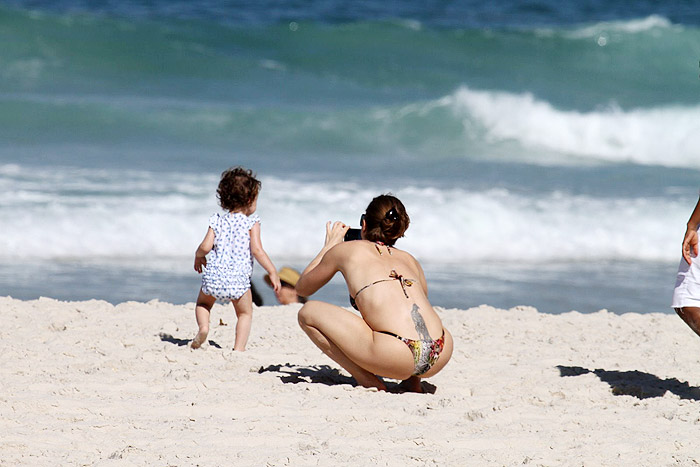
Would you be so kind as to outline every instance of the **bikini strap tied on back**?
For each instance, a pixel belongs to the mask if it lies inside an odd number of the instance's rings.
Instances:
[[[355,300],[359,294],[368,288],[376,284],[393,280],[398,280],[401,285],[404,294],[406,298],[410,298],[407,293],[406,287],[410,287],[414,284],[415,280],[405,278],[394,270],[391,270],[390,274],[388,279],[380,279],[364,286],[355,293],[355,297],[350,296],[350,302],[353,307],[357,309]]]
[[[414,282],[412,279],[408,279],[404,278],[401,274],[399,274],[394,270],[392,270],[388,276],[392,279],[398,280],[401,285],[402,289],[403,292],[406,298],[409,298],[408,293],[407,295],[406,287],[410,287],[412,286]]]

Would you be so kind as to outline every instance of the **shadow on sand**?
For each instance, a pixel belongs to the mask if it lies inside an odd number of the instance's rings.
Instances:
[[[326,386],[342,385],[346,384],[352,386],[356,386],[355,380],[351,377],[341,374],[339,370],[326,365],[302,366],[294,365],[287,363],[261,367],[258,371],[260,374],[268,372],[277,373],[281,381],[286,384],[310,383],[328,385]],[[399,394],[406,392],[401,386],[399,382],[395,382],[384,380],[387,387],[387,392]],[[425,381],[421,381],[422,388],[424,393],[435,394],[437,387]]]
[[[160,333],[159,336],[161,341],[168,342],[180,346],[188,346],[192,341],[192,339],[184,339],[176,338],[169,334],[164,333]],[[208,340],[209,345],[216,348],[221,349],[221,346],[212,340]]]
[[[667,391],[677,395],[682,399],[700,400],[700,388],[691,386],[686,382],[682,382],[675,378],[667,379],[662,379],[652,374],[638,371],[609,371],[601,369],[590,370],[585,368],[557,365],[561,377],[570,377],[593,373],[602,381],[610,386],[613,394],[617,396],[624,395],[632,396],[641,399],[656,397],[663,397]]]

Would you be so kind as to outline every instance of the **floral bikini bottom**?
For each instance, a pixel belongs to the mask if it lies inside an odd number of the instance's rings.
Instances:
[[[377,331],[395,337],[405,343],[412,352],[414,359],[414,376],[419,376],[427,372],[437,361],[444,346],[444,328],[441,337],[436,340],[430,339],[418,340],[408,339],[387,331]]]

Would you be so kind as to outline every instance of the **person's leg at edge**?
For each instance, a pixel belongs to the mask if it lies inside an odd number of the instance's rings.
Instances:
[[[252,324],[252,316],[253,312],[252,307],[252,293],[249,288],[239,299],[232,301],[237,317],[237,321],[233,351],[244,351],[249,337]]]
[[[205,341],[208,335],[209,330],[210,312],[216,300],[215,297],[206,294],[200,290],[197,300],[195,311],[195,315],[198,326],[198,332],[191,344],[191,348],[196,349],[200,347]]]
[[[683,307],[681,308],[674,308],[677,313],[690,328],[700,337],[700,307]]]
[[[386,386],[379,377],[356,362],[364,360],[366,365],[370,365],[373,355],[372,350],[375,334],[360,317],[339,307],[321,302],[311,301],[304,305],[299,312],[298,318],[300,326],[319,349],[350,373],[359,385],[365,387],[374,387],[386,391]]]

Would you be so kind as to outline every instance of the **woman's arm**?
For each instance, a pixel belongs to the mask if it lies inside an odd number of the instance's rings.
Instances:
[[[688,264],[692,264],[691,255],[691,251],[697,258],[698,252],[698,237],[697,230],[700,223],[700,199],[699,199],[691,216],[687,224],[687,228],[682,245],[682,255]]]
[[[207,263],[206,259],[206,255],[212,250],[214,244],[215,236],[213,229],[210,226],[203,240],[200,244],[195,254],[194,269],[199,273],[201,273],[204,266],[205,268]]]
[[[263,248],[261,241],[260,230],[260,223],[256,221],[250,231],[250,245],[251,253],[260,265],[265,269],[269,276],[272,285],[275,292],[279,291],[281,287],[280,280],[276,268]]]
[[[339,269],[340,254],[334,247],[343,243],[343,237],[350,227],[337,221],[331,226],[330,220],[326,225],[326,236],[324,245],[316,256],[304,270],[300,278],[295,287],[298,294],[306,297],[313,294],[330,280]]]

